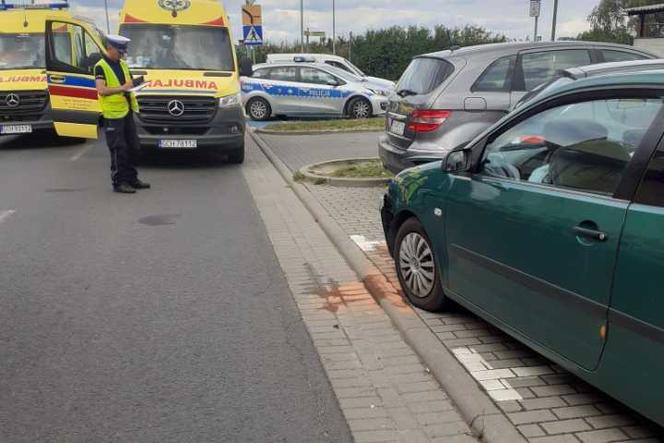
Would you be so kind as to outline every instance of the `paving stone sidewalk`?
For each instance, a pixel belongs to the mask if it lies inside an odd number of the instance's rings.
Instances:
[[[355,441],[360,442],[427,442],[472,443],[476,441],[452,402],[417,356],[405,342],[384,311],[376,303],[316,222],[260,150],[248,138],[247,143],[247,159],[243,171],[297,305],[319,355]]]
[[[520,344],[469,312],[459,308],[453,312],[434,314],[416,310],[444,346],[451,351],[523,435],[531,442],[591,443],[596,442],[664,442],[664,431],[546,359]],[[307,185],[307,187],[345,231],[395,286],[399,285],[392,260],[387,252],[380,224],[379,209],[383,189],[377,188],[364,189],[332,187],[324,185]],[[366,156],[369,151],[376,151],[375,135],[361,138],[340,135],[322,140],[317,137],[300,137],[295,140],[264,138],[287,166],[296,169],[305,157],[309,163],[328,159],[331,152],[343,149],[346,156],[353,145],[357,156]]]

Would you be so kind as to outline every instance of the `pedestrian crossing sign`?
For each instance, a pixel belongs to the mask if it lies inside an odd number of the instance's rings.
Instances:
[[[244,44],[248,46],[257,46],[263,44],[263,33],[262,26],[254,25],[244,26],[243,25]]]

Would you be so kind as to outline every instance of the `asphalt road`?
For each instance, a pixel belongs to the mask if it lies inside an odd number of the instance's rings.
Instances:
[[[0,442],[66,441],[71,442],[124,441],[140,442],[293,441],[350,441],[349,431],[295,306],[239,167],[179,156],[156,160],[141,168],[141,177],[153,184],[153,189],[130,196],[110,193],[107,150],[102,145],[55,142],[42,136],[0,139]]]

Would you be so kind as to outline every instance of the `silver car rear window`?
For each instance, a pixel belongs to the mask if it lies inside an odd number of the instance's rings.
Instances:
[[[397,86],[397,91],[409,91],[414,95],[421,95],[430,93],[440,85],[451,75],[454,70],[454,66],[449,62],[443,59],[438,58],[421,57],[413,59],[410,64],[402,76]]]

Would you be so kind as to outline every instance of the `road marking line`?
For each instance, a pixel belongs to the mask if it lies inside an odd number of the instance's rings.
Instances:
[[[70,158],[70,161],[74,162],[77,161],[91,150],[92,147],[94,147],[94,143],[88,143],[77,153]]]
[[[7,210],[5,211],[0,211],[0,224],[7,220],[7,219],[17,211],[13,210]]]
[[[356,243],[356,244],[362,251],[367,252],[371,252],[384,244],[384,242],[378,241],[369,241],[365,236],[361,235],[351,235],[350,237],[352,241]]]

